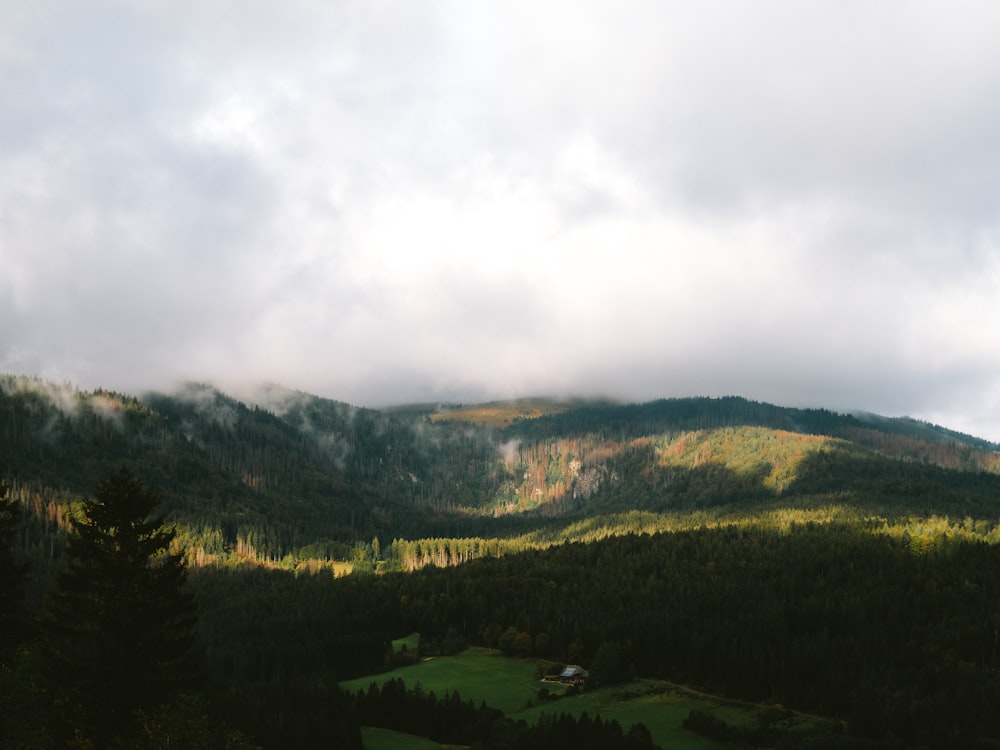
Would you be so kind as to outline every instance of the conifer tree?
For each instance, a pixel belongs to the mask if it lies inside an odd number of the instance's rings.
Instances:
[[[8,496],[9,487],[0,477],[0,604],[0,668],[11,665],[17,647],[27,634],[27,617],[24,606],[25,585],[28,568],[26,564],[17,561],[13,553],[12,542],[17,530],[20,511],[18,503]]]
[[[0,747],[18,747],[25,744],[20,736],[25,725],[25,716],[31,712],[27,698],[31,691],[30,678],[26,679],[20,664],[18,650],[30,635],[29,619],[24,602],[25,586],[28,566],[16,559],[12,549],[12,541],[16,533],[20,516],[20,505],[8,496],[9,487],[0,477]]]
[[[65,730],[101,745],[129,731],[138,711],[146,711],[173,701],[192,678],[190,653],[194,637],[194,600],[184,589],[186,570],[182,556],[169,550],[175,532],[153,514],[160,497],[134,477],[125,466],[98,486],[94,498],[85,502],[81,520],[75,524],[66,546],[67,567],[48,602],[46,638],[52,666],[53,692],[58,695]]]

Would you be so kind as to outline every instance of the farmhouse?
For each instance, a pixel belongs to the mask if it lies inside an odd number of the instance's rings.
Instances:
[[[589,672],[579,665],[566,665],[559,674],[551,674],[547,675],[542,678],[542,682],[551,682],[575,685],[581,685],[589,678]]]
[[[589,672],[578,665],[567,665],[560,674],[558,679],[561,682],[572,684],[580,684],[586,681],[589,676]]]

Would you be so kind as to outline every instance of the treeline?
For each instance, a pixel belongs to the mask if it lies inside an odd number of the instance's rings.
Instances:
[[[578,521],[555,520],[538,526],[525,533],[502,538],[427,538],[415,540],[395,540],[377,556],[370,544],[357,544],[354,549],[355,573],[373,572],[412,571],[425,566],[450,567],[484,557],[497,557],[548,548],[568,541],[592,542],[618,536],[647,535],[696,529],[713,529],[721,527],[753,527],[779,533],[794,525],[839,523],[852,525],[902,541],[916,552],[922,552],[950,541],[1000,543],[1000,523],[971,517],[955,518],[933,514],[929,516],[897,516],[890,518],[864,513],[855,507],[832,502],[827,504],[804,504],[796,508],[777,503],[758,507],[752,514],[738,506],[691,513],[655,513],[639,511],[601,515]],[[844,500],[844,495],[824,496],[828,500]]]

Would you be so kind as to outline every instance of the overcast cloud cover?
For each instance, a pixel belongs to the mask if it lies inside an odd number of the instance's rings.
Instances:
[[[774,403],[917,416],[1000,442],[1000,3],[895,1],[501,2],[174,0],[168,2],[0,0],[0,371],[135,392],[189,378],[227,384],[266,380],[363,405],[435,400],[468,401],[541,394],[609,395],[632,400],[669,396],[737,394]]]

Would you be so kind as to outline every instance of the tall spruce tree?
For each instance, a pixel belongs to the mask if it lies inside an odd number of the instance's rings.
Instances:
[[[137,713],[171,702],[192,679],[191,650],[194,638],[194,599],[184,590],[186,571],[182,555],[169,552],[175,532],[153,514],[160,498],[123,467],[98,486],[94,498],[85,501],[81,520],[75,524],[66,546],[67,567],[48,602],[46,636],[52,667],[53,689],[59,700],[65,731],[102,745],[129,732]]]
[[[26,636],[28,619],[24,604],[25,585],[28,569],[27,564],[17,561],[12,548],[20,517],[20,505],[8,496],[9,488],[2,477],[2,467],[0,467],[0,604],[0,668],[8,667],[12,663],[17,647]]]
[[[21,513],[20,505],[8,496],[8,487],[2,478],[3,472],[0,466],[0,747],[16,747],[27,744],[18,736],[21,728],[20,724],[27,713],[25,696],[30,693],[30,687],[18,665],[18,649],[30,634],[29,619],[24,602],[25,584],[29,566],[17,560],[12,548],[12,543],[16,535]]]

